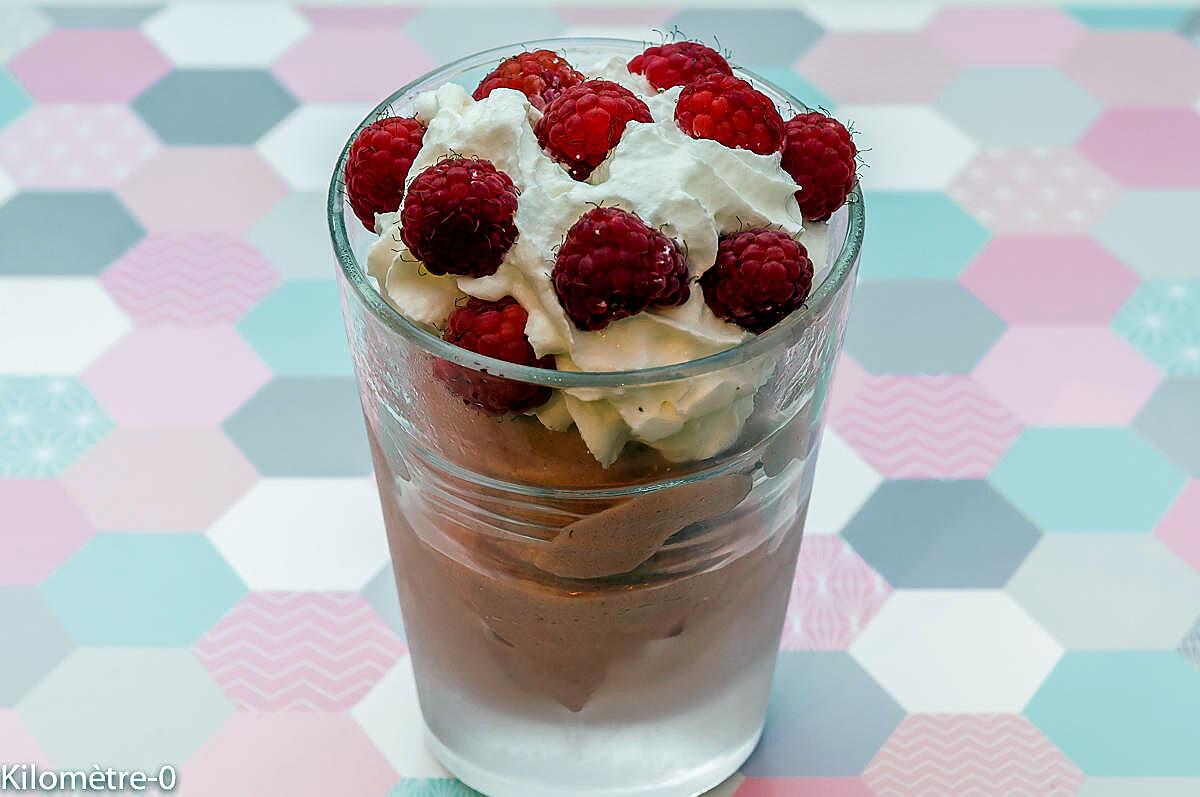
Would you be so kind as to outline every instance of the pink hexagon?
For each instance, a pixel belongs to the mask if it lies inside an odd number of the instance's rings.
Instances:
[[[1027,719],[1018,715],[990,714],[919,714],[906,717],[863,772],[863,779],[879,797],[957,797],[961,795],[1004,795],[1008,797],[1072,797],[1084,782],[1084,774]]]
[[[1200,570],[1200,480],[1192,480],[1184,488],[1180,495],[1159,524],[1155,532],[1161,541],[1199,572]]]
[[[0,551],[0,585],[37,585],[85,542],[93,530],[87,518],[59,483],[52,480],[28,480],[0,479]]]
[[[40,102],[127,102],[165,74],[170,68],[167,59],[136,30],[58,29],[13,58],[7,67]]]
[[[1200,96],[1200,50],[1180,35],[1166,31],[1092,31],[1077,41],[1061,64],[1060,68],[1093,94],[1113,105],[1147,106],[1152,105],[1189,105]]]
[[[146,236],[100,275],[100,281],[127,313],[140,325],[167,324],[198,325],[236,321],[278,283],[279,275],[260,252],[238,236],[198,232]]]
[[[1191,109],[1177,108],[1124,108],[1107,110],[1081,139],[1078,148],[1123,184],[1131,186],[1152,187],[1193,186],[1200,183],[1200,148],[1195,145],[1200,139],[1200,115]]]
[[[906,32],[834,32],[821,39],[799,62],[797,70],[838,102],[928,102],[934,100],[958,69],[951,59],[921,34]]]
[[[201,231],[243,232],[266,213],[288,191],[279,177],[252,150],[240,148],[208,148],[190,147],[167,149],[143,166],[117,192],[148,230],[155,232]]]
[[[1021,432],[1021,424],[1009,410],[969,377],[941,375],[914,376],[871,376],[854,398],[831,422],[841,436],[878,471],[891,478],[981,478],[987,475]]]
[[[197,657],[237,708],[266,711],[310,710],[339,711],[351,709],[389,671],[406,648],[362,597],[355,593],[270,593],[251,593],[193,646]]]
[[[1081,323],[1108,323],[1140,283],[1139,277],[1091,239],[1082,237],[1030,236],[1030,237],[994,237],[960,277],[961,283],[1006,321],[1058,324]]]
[[[973,373],[974,378],[1028,423],[1034,425],[1124,425],[1130,423],[1164,377],[1159,370],[1119,336],[1106,326],[1013,326],[1008,329],[980,362]]]
[[[19,185],[35,188],[108,188],[120,183],[161,148],[159,141],[127,107],[113,104],[91,105],[37,105],[0,133],[0,165]]]
[[[947,191],[953,198],[993,231],[1010,234],[1084,234],[1096,224],[1116,199],[1118,187],[1110,177],[1072,149],[1032,148],[993,148],[982,151],[955,179]]]
[[[929,39],[967,66],[994,66],[1015,65],[1020,66],[1053,65],[1080,35],[1083,29],[1075,20],[1058,10],[1047,8],[949,8],[942,11],[927,27],[925,32]]]
[[[11,709],[0,709],[0,749],[3,753],[2,763],[10,764],[37,763],[40,767],[47,764],[46,756],[29,733],[16,711]]]
[[[179,780],[189,795],[220,795],[224,797],[259,797],[270,794],[285,794],[297,797],[327,797],[331,795],[355,795],[359,797],[384,797],[400,777],[375,746],[348,714],[304,712],[265,714],[239,712],[180,769]]]
[[[361,101],[374,103],[393,92],[396,88],[431,69],[435,64],[431,56],[399,28],[378,27],[369,29],[332,27],[319,27],[283,54],[274,65],[273,71],[292,92],[306,101],[333,102]]]
[[[802,795],[813,797],[877,797],[862,780],[855,778],[747,778],[738,788],[733,797],[798,797]]]
[[[185,328],[163,326],[136,329],[98,359],[83,375],[83,380],[113,419],[126,426],[217,425],[269,380],[271,372],[232,326]]]
[[[781,645],[785,649],[846,650],[877,612],[890,593],[892,588],[844,540],[836,536],[811,536],[804,540],[793,584]]]
[[[119,427],[80,459],[63,477],[63,484],[100,530],[159,532],[194,532],[203,531],[258,479],[256,471],[219,429],[143,429]]]

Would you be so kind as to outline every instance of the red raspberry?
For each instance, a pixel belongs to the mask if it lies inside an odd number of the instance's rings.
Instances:
[[[349,201],[356,215],[368,230],[375,231],[375,213],[394,212],[400,207],[409,170],[421,147],[425,128],[418,120],[410,118],[384,118],[364,127],[352,144],[344,171],[344,180]]]
[[[401,214],[401,235],[404,243],[431,273],[479,277],[494,274],[518,234],[514,221],[519,195],[511,179],[485,159],[453,157],[445,159],[425,169],[412,180]]]
[[[744,80],[728,75],[713,73],[687,85],[681,93],[675,111],[675,122],[684,133],[694,138],[712,139],[730,148],[743,148],[759,154],[769,154],[780,150],[784,133],[784,121],[772,101]]]
[[[700,77],[713,73],[732,75],[732,70],[725,58],[716,51],[700,43],[688,41],[681,41],[648,48],[628,62],[628,69],[631,73],[644,74],[651,85],[660,90],[690,83]]]
[[[648,226],[634,214],[615,208],[595,208],[583,215],[570,229],[557,254],[552,274],[552,280],[558,297],[567,315],[582,330],[604,329],[611,321],[636,314],[650,306],[673,306],[683,304],[690,295],[689,276],[683,253],[677,241]]]
[[[800,187],[796,195],[803,217],[815,221],[823,221],[844,204],[853,187],[855,179],[857,149],[848,130],[837,120],[818,112],[798,114],[785,125],[782,165]]]
[[[811,289],[814,270],[805,247],[784,233],[764,228],[754,228],[720,237],[716,262],[700,279],[706,302],[717,316],[756,333],[764,332],[803,304]]]
[[[535,133],[540,145],[557,161],[565,166],[575,180],[584,180],[604,160],[620,140],[629,121],[652,122],[649,108],[629,90],[613,82],[602,80],[589,80],[565,90],[546,107],[544,114],[535,127]]]
[[[540,110],[555,99],[561,91],[584,81],[584,76],[578,72],[563,58],[550,50],[539,50],[518,54],[506,59],[480,82],[472,95],[475,100],[481,100],[497,88],[509,88],[523,92],[534,106]]]
[[[443,339],[451,343],[479,354],[519,364],[550,369],[554,368],[554,357],[537,358],[524,332],[528,314],[512,297],[505,297],[495,303],[471,297],[467,303],[450,313]],[[544,403],[551,396],[548,388],[483,373],[439,358],[433,365],[434,375],[446,385],[451,392],[468,404],[494,416],[534,408]]]

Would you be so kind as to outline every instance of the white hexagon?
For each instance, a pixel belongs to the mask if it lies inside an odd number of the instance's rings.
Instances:
[[[863,189],[939,190],[945,188],[978,151],[978,145],[961,130],[931,107],[913,105],[846,105],[838,107],[838,118],[852,125],[855,132],[855,140],[866,168],[860,170]]]
[[[419,705],[411,659],[406,655],[393,668],[351,711],[352,716],[402,778],[448,778],[447,770],[431,755],[424,742],[425,727]]]
[[[1047,534],[1011,578],[1006,590],[1068,649],[1162,649],[1174,647],[1187,632],[1200,611],[1200,576],[1152,535],[1094,534]]]
[[[379,499],[373,479],[280,479],[262,479],[221,517],[208,532],[211,541],[248,586],[254,590],[360,590],[389,559]]]
[[[310,27],[305,17],[294,9],[281,4],[239,4],[225,3],[218,6],[197,5],[169,5],[144,23],[143,31],[176,65],[202,67],[231,66],[267,66],[306,34]]]
[[[53,23],[47,15],[32,6],[15,4],[7,7],[0,7],[0,63],[4,62],[52,29]]]
[[[893,2],[886,0],[869,0],[850,2],[843,0],[815,0],[804,5],[804,12],[829,31],[909,31],[921,29],[937,10],[937,4],[916,2]]]
[[[0,278],[0,342],[0,373],[74,374],[83,370],[130,329],[131,323],[96,280],[89,278],[56,278],[51,280],[30,278]]]
[[[306,104],[288,116],[258,142],[257,149],[261,155],[293,189],[325,191],[328,187],[334,166],[343,146],[357,125],[370,110],[370,106],[358,104]]]
[[[861,507],[882,481],[882,476],[876,471],[847,443],[832,429],[826,428],[819,452],[815,472],[812,496],[805,526],[805,533],[811,535],[837,535]]]
[[[851,655],[910,713],[1019,713],[1061,657],[1063,649],[1047,631],[1030,618],[1010,596],[999,590],[903,590],[895,592],[850,648]]]

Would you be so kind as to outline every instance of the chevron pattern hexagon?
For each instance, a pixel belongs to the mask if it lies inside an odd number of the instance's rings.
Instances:
[[[0,615],[19,643],[0,660],[0,754],[55,765],[103,756],[110,765],[178,764],[187,794],[404,797],[477,794],[450,778],[423,747],[418,706],[339,315],[323,206],[329,165],[349,130],[375,100],[434,65],[475,49],[540,35],[617,35],[653,40],[661,29],[721,42],[738,62],[856,124],[869,221],[859,293],[832,393],[765,739],[744,770],[709,797],[1096,797],[1200,794],[1200,604],[1200,266],[1191,236],[1200,207],[1200,8],[798,1],[786,9],[543,6],[534,10],[289,4],[91,6],[6,4],[0,10]],[[335,769],[305,777],[297,760]]]

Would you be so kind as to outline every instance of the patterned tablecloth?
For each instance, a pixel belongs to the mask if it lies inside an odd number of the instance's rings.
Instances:
[[[867,159],[868,235],[860,290],[839,372],[764,743],[722,795],[1194,797],[1200,793],[1200,217],[1200,11],[967,8],[831,3],[798,11],[321,9],[300,7],[0,8],[0,764],[177,766],[182,795],[467,795],[422,749],[415,697],[332,276],[322,199],[335,151],[369,105],[411,77],[463,52],[522,38],[573,33],[655,38],[654,27],[719,39],[739,61],[855,123]]]

